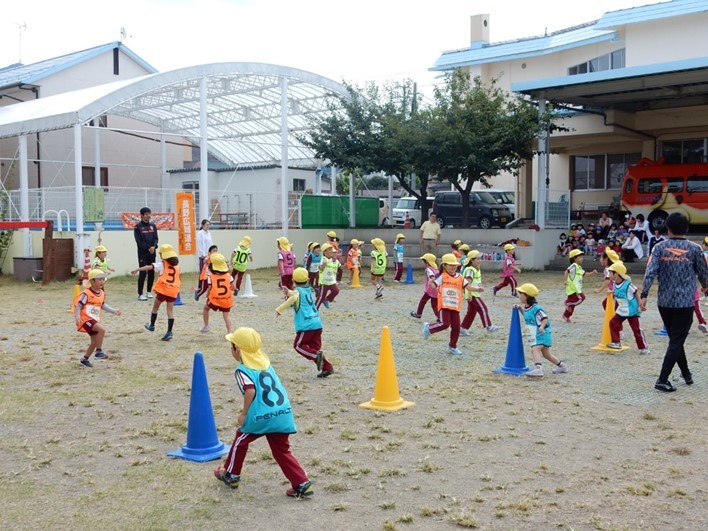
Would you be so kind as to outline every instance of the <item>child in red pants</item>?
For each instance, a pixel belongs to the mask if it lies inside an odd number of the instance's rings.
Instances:
[[[566,293],[567,297],[564,303],[566,308],[563,315],[563,320],[568,323],[571,323],[571,318],[574,312],[575,307],[579,305],[585,300],[585,296],[583,292],[583,279],[585,272],[582,267],[584,253],[579,249],[573,249],[569,254],[570,265],[565,271],[564,276],[566,287]],[[590,274],[596,274],[597,270],[593,270]]]
[[[286,495],[295,498],[304,498],[312,496],[314,492],[312,485],[300,464],[290,451],[289,434],[295,433],[296,429],[287,393],[274,370],[267,355],[261,349],[262,342],[259,334],[252,328],[241,327],[231,334],[225,336],[230,343],[232,356],[239,364],[234,374],[244,399],[243,409],[236,419],[239,425],[233,442],[223,466],[214,468],[215,477],[233,489],[238,488],[242,468],[250,443],[265,435],[274,458],[291,484],[291,488],[286,491]]]
[[[442,256],[442,272],[432,283],[438,288],[438,306],[440,310],[440,321],[431,324],[424,322],[422,334],[424,339],[428,339],[430,335],[450,328],[450,339],[448,353],[455,355],[463,355],[457,345],[460,333],[460,312],[462,307],[463,293],[468,284],[467,280],[458,272],[459,263],[453,252]]]
[[[496,296],[497,292],[507,285],[511,286],[511,294],[513,297],[517,297],[516,288],[518,284],[518,280],[514,274],[520,274],[521,271],[518,266],[522,265],[515,260],[514,252],[515,246],[508,242],[504,247],[505,254],[503,262],[503,267],[501,275],[503,280],[493,288],[493,295]]]
[[[637,346],[640,350],[639,353],[644,355],[650,353],[644,334],[640,327],[640,320],[639,303],[637,295],[637,287],[631,282],[631,278],[627,273],[626,266],[620,261],[614,263],[608,268],[612,273],[612,280],[614,284],[613,292],[617,305],[616,314],[610,321],[611,343],[607,344],[607,348],[617,349],[621,349],[620,336],[623,321],[627,320],[633,332]]]

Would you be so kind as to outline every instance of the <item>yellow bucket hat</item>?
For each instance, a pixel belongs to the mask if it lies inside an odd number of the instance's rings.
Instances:
[[[626,267],[622,261],[618,261],[609,266],[607,270],[615,272],[618,274],[624,279],[630,279],[629,275],[627,275],[627,271]]]
[[[420,257],[425,262],[433,267],[437,267],[437,264],[435,255],[431,253],[426,253]]]
[[[308,282],[309,276],[308,272],[305,268],[299,267],[293,271],[292,279],[293,277],[294,282],[299,283],[304,283]]]
[[[581,250],[579,249],[575,249],[571,251],[570,251],[569,255],[568,255],[571,259],[583,254],[585,253]]]
[[[351,246],[358,245],[361,243],[360,241],[356,239],[352,239],[350,242],[350,244]]]
[[[101,245],[95,246],[94,253],[104,252],[107,252],[108,250],[105,246]]]
[[[223,272],[228,272],[229,268],[223,255],[219,253],[213,253],[210,258],[211,262],[212,269],[216,271]]]
[[[620,261],[620,258],[616,251],[615,251],[611,249],[607,249],[606,248],[605,253],[612,263],[614,263]]]
[[[170,244],[163,244],[159,246],[159,253],[163,253],[170,250],[174,251],[174,247]]]
[[[465,244],[463,244],[458,247],[458,251],[460,251],[466,253],[470,251],[470,249],[469,245]]]
[[[443,255],[441,259],[441,263],[447,265],[459,265],[459,262],[453,253],[450,253]]]
[[[395,240],[396,242],[401,239],[405,239],[405,235],[401,233],[398,233],[395,238]]]
[[[285,251],[290,251],[290,243],[289,241],[286,237],[282,236],[276,239],[279,244],[281,249]]]
[[[531,297],[537,297],[540,291],[534,284],[529,283],[525,283],[518,287],[517,286],[517,290]]]
[[[462,241],[460,239],[456,239],[458,240],[453,241],[452,245],[454,246],[458,246],[462,244]]]
[[[250,246],[251,241],[250,237],[246,236],[239,242],[239,246],[243,247],[244,248],[249,248]]]
[[[178,256],[176,252],[170,247],[170,249],[167,249],[163,251],[160,251],[160,253],[162,260],[166,260],[170,258],[173,258]]]
[[[507,251],[515,249],[515,246],[513,244],[509,243],[505,245],[504,246],[503,250]]]
[[[476,250],[471,250],[467,253],[466,257],[467,256],[464,262],[464,265],[467,266],[476,258],[481,254],[480,251]]]
[[[260,335],[254,329],[246,327],[240,327],[232,333],[226,335],[225,338],[240,349],[240,355],[242,363],[248,368],[256,370],[266,370],[270,365],[270,361],[267,355],[261,349],[262,343]]]
[[[385,249],[385,242],[381,239],[379,238],[375,238],[371,240],[372,245],[379,251],[384,251]]]
[[[321,251],[324,255],[324,252],[330,249],[331,249],[335,248],[331,245],[332,244],[326,243],[321,246]]]
[[[106,279],[107,275],[103,270],[99,269],[91,269],[88,274],[88,278],[89,280],[98,279]]]
[[[330,238],[336,238],[337,236],[335,231],[328,231],[326,235]]]

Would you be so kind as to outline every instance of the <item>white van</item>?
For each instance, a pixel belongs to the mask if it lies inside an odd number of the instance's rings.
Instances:
[[[405,223],[406,213],[408,213],[411,228],[421,227],[421,207],[420,202],[416,197],[408,196],[399,199],[393,211],[392,225],[395,226],[403,227]],[[427,197],[428,204],[428,208],[431,209],[434,201],[434,197]]]
[[[512,219],[516,219],[516,215],[515,192],[507,190],[481,188],[478,190],[487,192],[492,195],[498,204],[506,205],[509,209],[511,213]]]

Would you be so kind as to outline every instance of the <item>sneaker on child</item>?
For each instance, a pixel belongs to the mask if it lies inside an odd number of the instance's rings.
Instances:
[[[286,491],[286,495],[297,499],[301,499],[311,497],[314,493],[313,485],[311,481],[307,481],[295,487],[289,489]]]

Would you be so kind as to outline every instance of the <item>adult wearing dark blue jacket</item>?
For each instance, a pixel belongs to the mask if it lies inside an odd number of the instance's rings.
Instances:
[[[158,234],[156,225],[151,222],[151,209],[147,207],[143,207],[140,211],[141,220],[136,225],[134,229],[134,237],[137,245],[138,255],[139,267],[155,263],[156,251],[158,244]],[[140,271],[138,278],[138,300],[145,301],[152,297],[151,293],[154,280],[154,268],[147,271]],[[147,294],[143,290],[146,278],[147,278]]]
[[[659,282],[657,306],[669,337],[669,341],[659,377],[655,384],[655,389],[666,392],[672,392],[676,390],[668,379],[674,367],[677,363],[685,383],[689,385],[694,384],[688,365],[684,344],[693,321],[694,294],[696,290],[696,280],[700,281],[704,292],[708,291],[708,267],[701,248],[697,243],[686,240],[689,224],[687,217],[679,213],[672,213],[666,220],[668,239],[654,246],[647,265],[640,298],[640,311],[646,311],[648,293],[655,278]]]

